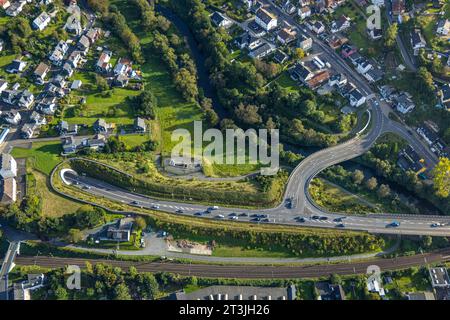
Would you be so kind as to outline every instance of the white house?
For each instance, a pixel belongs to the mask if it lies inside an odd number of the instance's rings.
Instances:
[[[370,62],[366,59],[364,58],[362,58],[358,60],[356,66],[357,72],[361,73],[359,74],[364,74],[373,68],[373,67]]]
[[[301,19],[306,19],[306,18],[311,16],[311,10],[309,6],[303,6],[305,7],[300,7],[298,10],[298,15],[300,18]]]
[[[384,0],[372,0],[372,4],[376,6],[381,7],[385,5],[384,2]]]
[[[211,21],[215,26],[219,27],[226,28],[230,27],[233,23],[230,19],[221,13],[216,11],[210,16]]]
[[[436,29],[437,34],[444,36],[445,36],[449,35],[450,31],[450,21],[447,19],[443,20],[440,20],[437,25],[437,31]]]
[[[269,31],[277,27],[278,22],[276,17],[263,8],[260,8],[256,13],[256,15],[255,22],[264,29],[264,30]]]
[[[351,24],[351,20],[347,16],[343,15],[337,20],[332,22],[331,27],[331,32],[334,33],[340,32],[345,30],[349,28]]]
[[[32,24],[33,28],[41,31],[45,29],[48,25],[50,23],[51,19],[50,15],[44,11],[40,14],[40,15],[33,20]]]
[[[3,112],[2,115],[3,119],[7,122],[12,125],[17,125],[19,124],[21,120],[21,116],[19,112],[16,110],[10,110],[12,111]]]
[[[403,93],[393,98],[394,102],[396,108],[399,113],[405,114],[411,111],[415,108],[415,106],[412,100],[411,101],[410,95],[406,93]]]
[[[319,21],[315,21],[311,26],[311,30],[315,32],[317,34],[319,34],[325,31],[325,25],[321,22]]]
[[[61,65],[65,55],[67,52],[69,48],[68,44],[65,41],[61,40],[57,45],[51,54],[49,58],[49,59],[53,64],[57,65]]]
[[[351,91],[348,95],[351,107],[358,107],[362,105],[366,102],[366,98],[356,87],[355,89]]]

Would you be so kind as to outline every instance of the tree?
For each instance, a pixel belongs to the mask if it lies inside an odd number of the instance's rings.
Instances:
[[[364,178],[364,173],[360,170],[355,170],[352,174],[352,179],[354,183],[359,185],[360,184],[363,182]]]
[[[376,178],[374,177],[372,177],[366,181],[366,186],[369,190],[373,190],[377,187],[378,183]]]
[[[60,286],[55,290],[55,299],[58,300],[68,300],[68,293],[66,289]]]
[[[432,240],[433,241],[431,236],[427,235],[428,236],[423,236],[422,239],[422,246],[425,248],[430,248],[432,244]]]
[[[385,44],[388,48],[392,48],[395,44],[396,43],[396,39],[398,32],[398,25],[397,23],[393,23],[393,24],[389,26],[386,32],[385,39]]]
[[[117,300],[131,300],[131,296],[129,292],[129,290],[125,283],[121,283],[115,286],[114,291],[114,299]]]
[[[342,284],[342,278],[337,274],[331,274],[330,279],[331,284],[338,285]]]
[[[83,236],[82,232],[78,229],[72,228],[73,229],[69,229],[68,233],[67,240],[72,243],[76,243],[82,240]]]
[[[236,117],[241,121],[247,124],[253,125],[261,123],[262,119],[260,115],[258,113],[259,108],[255,105],[245,105],[241,102],[238,107],[235,111]]]
[[[147,89],[138,96],[134,98],[134,103],[133,103],[136,115],[139,116],[152,119],[155,119],[155,109],[157,105],[157,101],[152,91],[148,89]]]
[[[297,60],[300,60],[304,58],[306,54],[305,55],[305,51],[301,48],[296,48],[293,54],[293,58]]]
[[[382,198],[385,198],[390,195],[390,191],[391,193],[389,186],[384,184],[381,184],[377,192],[378,196]]]
[[[98,91],[103,92],[108,90],[109,88],[109,86],[107,80],[101,76],[97,74],[95,76],[95,81],[97,88]]]
[[[142,230],[146,229],[147,225],[147,224],[146,220],[142,217],[140,216],[135,219],[135,222],[137,229]]]
[[[433,179],[435,192],[438,197],[445,198],[449,197],[450,191],[450,159],[445,157],[441,157],[438,163],[435,167],[433,171]]]

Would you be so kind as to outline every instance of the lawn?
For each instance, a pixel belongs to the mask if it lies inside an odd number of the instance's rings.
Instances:
[[[50,190],[49,177],[38,171],[33,171],[32,175],[35,181],[34,188],[34,192],[40,195],[42,200],[42,215],[49,217],[59,217],[63,215],[73,213],[83,205],[79,203],[69,200],[58,195]],[[28,179],[27,184],[28,188],[33,187],[28,185],[29,181]]]
[[[29,162],[35,169],[45,174],[45,175],[49,175],[54,167],[61,161],[59,155],[62,150],[61,148],[61,144],[59,141],[55,142],[51,142],[40,142],[32,143],[32,147],[30,148],[14,147],[11,154],[14,158],[27,158]]]
[[[149,133],[145,133],[147,134],[139,134],[121,135],[119,139],[124,142],[126,146],[130,149],[131,149],[140,145],[149,140]]]
[[[357,213],[359,214],[377,211],[377,208],[373,208],[357,196],[347,192],[345,192],[341,189],[321,179],[314,179],[309,187],[309,191],[314,201],[320,206],[335,212]]]

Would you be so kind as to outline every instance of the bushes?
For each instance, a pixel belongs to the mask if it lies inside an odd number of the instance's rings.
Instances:
[[[152,216],[149,223],[157,229],[161,229],[167,231],[175,236],[180,238],[193,236],[204,236],[224,244],[235,246],[237,243],[242,246],[283,250],[299,256],[320,256],[341,255],[361,253],[380,249],[384,244],[384,240],[375,236],[366,233],[350,232],[329,232],[321,230],[303,229],[287,229],[277,231],[273,230],[253,230],[246,228],[231,225],[227,226],[221,225],[199,225],[159,219]]]
[[[272,206],[278,202],[283,190],[284,181],[287,179],[286,173],[280,173],[279,176],[271,177],[266,177],[271,184],[266,189],[267,191],[258,193],[214,190],[201,188],[193,188],[168,185],[140,180],[133,176],[122,173],[115,169],[84,159],[77,159],[70,162],[72,166],[77,172],[83,172],[93,177],[135,192],[159,198],[173,198],[183,200],[208,202],[221,203],[231,205],[239,205],[265,207]]]

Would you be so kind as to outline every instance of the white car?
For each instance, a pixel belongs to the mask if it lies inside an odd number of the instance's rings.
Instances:
[[[158,205],[154,205],[153,204],[152,209],[158,209],[161,207]]]

